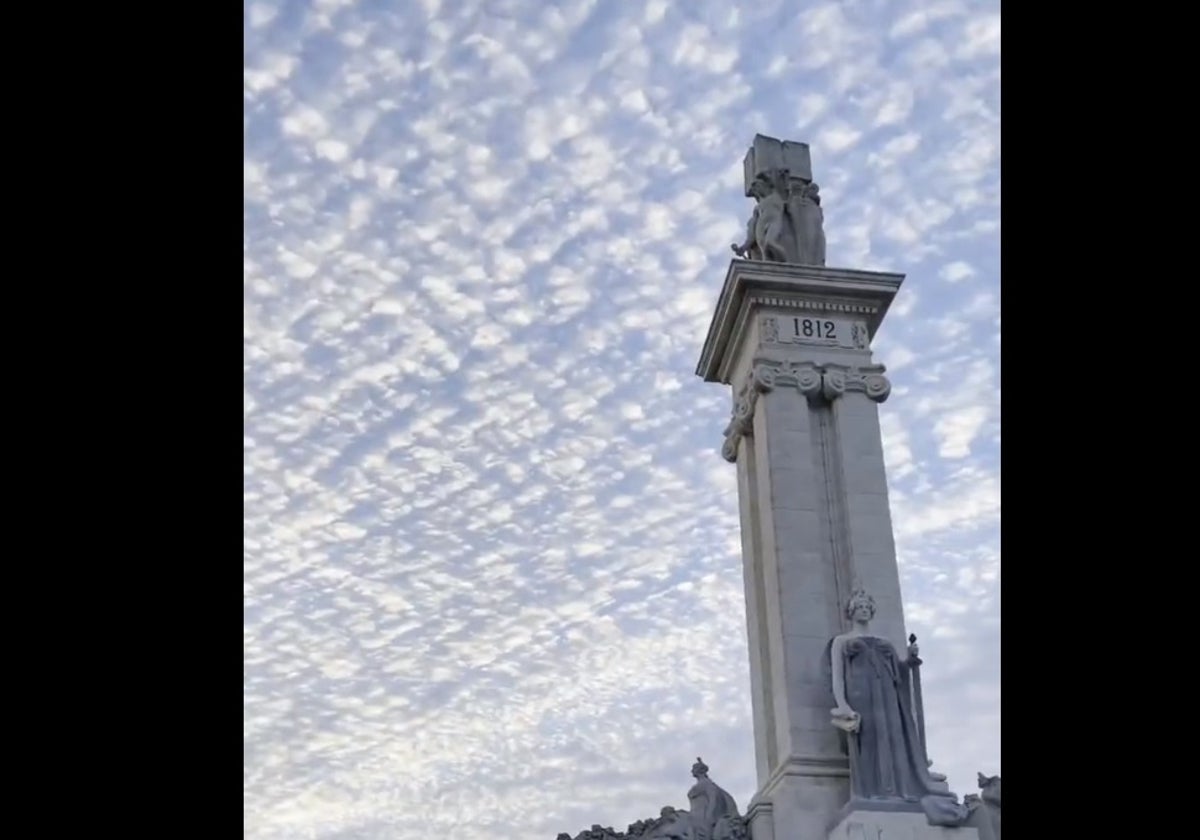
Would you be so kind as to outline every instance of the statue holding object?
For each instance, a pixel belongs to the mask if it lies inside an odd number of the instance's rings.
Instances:
[[[737,255],[747,259],[809,265],[825,266],[825,239],[818,184],[812,181],[809,145],[757,135],[744,163],[746,195],[755,199],[756,205],[748,224],[745,242],[730,246]]]
[[[698,757],[691,770],[696,782],[688,792],[690,810],[679,810],[669,806],[662,808],[658,818],[638,821],[630,825],[626,832],[617,832],[610,827],[596,825],[573,838],[565,833],[558,834],[558,840],[748,840],[748,827],[746,818],[740,815],[733,797],[708,777],[708,766]]]
[[[875,613],[874,601],[860,586],[852,595],[845,610],[852,629],[831,639],[828,649],[832,691],[836,706],[831,713],[831,724],[846,733],[850,763],[851,805],[856,801],[891,806],[899,810],[922,810],[932,826],[962,826],[969,816],[969,811],[948,788],[942,775],[931,772],[916,711],[913,678],[920,663],[914,637],[903,660],[888,640],[869,633],[869,624]]]

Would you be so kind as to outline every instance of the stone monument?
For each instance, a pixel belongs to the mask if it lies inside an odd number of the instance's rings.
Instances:
[[[906,638],[877,407],[891,394],[884,367],[872,358],[871,342],[904,278],[901,274],[825,267],[823,218],[807,145],[757,135],[745,159],[745,193],[756,201],[744,240],[727,272],[696,371],[705,381],[731,386],[733,407],[720,452],[737,467],[758,789],[743,817],[731,796],[708,778],[708,767],[697,758],[687,811],[664,807],[657,819],[640,820],[621,833],[597,824],[569,840],[1000,840],[999,777],[978,776],[982,794],[960,803],[927,756],[916,636]]]
[[[572,838],[568,833],[559,833],[557,840],[748,840],[747,822],[739,813],[734,798],[707,776],[709,768],[699,757],[691,771],[696,783],[688,790],[689,810],[678,810],[669,806],[662,808],[659,817],[637,821],[629,826],[625,832],[617,832],[612,828],[595,825]]]
[[[876,840],[940,837],[975,840],[982,818],[979,802],[960,803],[926,756],[916,637],[906,638],[879,423],[879,406],[892,391],[883,366],[872,358],[871,343],[904,279],[902,274],[826,267],[823,223],[808,145],[757,135],[745,159],[745,193],[756,201],[743,244],[731,246],[739,257],[730,263],[696,370],[705,381],[731,386],[732,412],[720,451],[737,468],[758,784],[747,814],[752,840],[869,837]]]
[[[736,254],[751,259],[823,266],[825,262],[825,241],[818,185],[812,179],[809,145],[757,135],[744,160],[745,194],[756,199],[756,205],[747,227],[745,242],[730,246]]]
[[[1000,776],[988,776],[978,772],[978,785],[981,791],[979,795],[971,794],[964,798],[972,813],[969,824],[978,828],[980,840],[1000,840],[1001,836],[1001,799],[1000,795],[1001,785]]]

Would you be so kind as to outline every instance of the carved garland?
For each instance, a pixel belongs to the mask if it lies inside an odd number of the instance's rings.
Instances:
[[[883,374],[886,370],[883,365],[869,365],[856,367],[834,363],[820,365],[810,362],[756,360],[750,373],[741,387],[735,400],[731,419],[724,432],[722,455],[728,462],[736,462],[738,444],[742,436],[750,434],[756,405],[760,395],[781,386],[794,386],[811,404],[830,403],[847,392],[862,393],[874,402],[881,403],[890,395],[891,384]]]

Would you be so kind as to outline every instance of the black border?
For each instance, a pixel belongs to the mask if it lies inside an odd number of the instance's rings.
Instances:
[[[191,7],[108,7],[63,9],[13,26],[37,44],[37,32],[69,30],[49,58],[66,58],[65,85],[37,93],[28,104],[35,128],[12,172],[31,198],[12,251],[14,320],[33,322],[11,358],[25,359],[34,342],[50,344],[47,364],[14,365],[12,390],[31,401],[33,417],[10,431],[16,469],[29,483],[16,489],[19,518],[53,539],[14,543],[17,678],[35,725],[14,727],[16,750],[34,760],[21,768],[61,774],[65,758],[88,755],[88,771],[51,810],[59,829],[74,820],[95,828],[136,803],[138,812],[123,819],[218,837],[237,819],[237,594],[235,574],[236,504],[237,329],[240,226],[236,202],[238,102],[234,25]],[[1002,205],[1002,308],[1008,340],[1002,353],[1003,421],[1001,532],[1008,559],[1003,664],[1008,776],[1021,790],[1009,820],[1092,837],[1091,823],[1121,832],[1120,806],[1095,792],[1128,789],[1127,774],[1149,764],[1132,746],[1155,741],[1184,709],[1161,705],[1145,650],[1170,594],[1193,598],[1183,581],[1165,586],[1168,550],[1154,542],[1168,517],[1158,507],[1173,481],[1148,475],[1147,464],[1183,462],[1187,429],[1165,430],[1158,420],[1189,395],[1164,388],[1175,358],[1142,344],[1112,347],[1106,322],[1139,301],[1139,285],[1161,281],[1146,261],[1156,241],[1125,229],[1153,201],[1144,171],[1159,162],[1150,148],[1160,134],[1142,126],[1137,100],[1152,97],[1161,83],[1130,77],[1142,61],[1132,17],[1119,15],[1106,31],[1102,14],[1058,18],[1056,10],[1010,4],[1004,16],[1005,97],[1002,130],[1009,201]],[[49,644],[28,654],[34,622],[51,625]],[[1030,807],[1048,794],[1060,805],[1040,815]]]
[[[49,536],[13,553],[24,572],[12,588],[28,640],[35,620],[50,630],[48,647],[21,669],[32,725],[17,728],[16,747],[51,778],[85,755],[87,770],[64,789],[27,782],[30,798],[61,829],[75,821],[94,830],[122,812],[121,821],[216,837],[237,832],[238,652],[236,545],[239,265],[237,36],[233,21],[185,7],[56,7],[42,18],[23,8],[12,32],[59,73],[31,104],[34,133],[14,174],[32,195],[17,239],[19,290],[10,313],[28,345],[49,344],[48,365],[24,365],[16,380],[36,409],[16,449],[40,456],[27,467],[34,493],[22,490],[21,519]]]
[[[1136,337],[1123,340],[1112,319],[1139,314],[1172,295],[1147,288],[1164,277],[1149,262],[1155,240],[1137,227],[1151,199],[1142,173],[1154,163],[1137,110],[1139,98],[1150,99],[1158,83],[1133,78],[1144,59],[1135,16],[1062,16],[1010,4],[1004,15],[1005,84],[1002,135],[1008,201],[1002,205],[1003,392],[1002,541],[1006,557],[1002,622],[1006,770],[1023,795],[1010,800],[1010,832],[1066,830],[1079,836],[1144,833],[1144,819],[1135,821],[1126,773],[1152,788],[1163,783],[1151,749],[1134,751],[1136,745],[1153,744],[1172,724],[1152,721],[1159,679],[1152,674],[1150,643],[1164,607],[1161,566],[1166,555],[1148,546],[1162,523],[1162,512],[1149,510],[1172,480],[1148,476],[1149,445],[1178,441],[1158,421],[1174,400],[1153,372],[1167,370],[1171,351]],[[1163,709],[1169,721],[1183,709]]]

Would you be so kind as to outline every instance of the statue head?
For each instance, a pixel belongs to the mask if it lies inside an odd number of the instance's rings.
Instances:
[[[859,585],[853,592],[846,606],[846,616],[852,621],[866,623],[874,618],[876,611],[874,599]]]
[[[981,772],[977,774],[978,786],[982,793],[982,800],[998,806],[1000,802],[1000,776],[987,776]]]
[[[772,192],[772,186],[766,178],[760,175],[750,184],[749,191],[749,195],[757,200],[761,200]]]
[[[694,777],[699,778],[706,775],[709,769],[704,763],[700,757],[698,757],[696,762],[693,766],[691,772]]]

